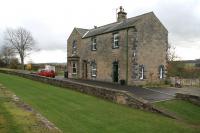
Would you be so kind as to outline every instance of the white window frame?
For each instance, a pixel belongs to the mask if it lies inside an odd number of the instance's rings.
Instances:
[[[92,51],[96,51],[97,50],[97,46],[96,48],[97,45],[97,41],[96,43],[97,40],[95,36],[92,40]]]
[[[114,33],[113,36],[113,40],[114,38],[113,43],[113,48],[119,48],[119,33]],[[118,42],[118,45],[116,45],[116,42]]]
[[[144,68],[145,67],[141,66],[141,73],[140,78],[141,80],[144,79]]]
[[[97,76],[96,72],[97,74],[97,65],[94,61],[92,64],[91,71],[91,75],[92,77],[96,77]]]
[[[77,63],[76,62],[72,62],[72,74],[77,74]],[[75,68],[75,73],[74,71]]]
[[[159,72],[160,70],[160,74],[159,78],[162,79],[164,78],[163,74],[164,76],[164,70],[162,69],[164,69],[161,65]]]

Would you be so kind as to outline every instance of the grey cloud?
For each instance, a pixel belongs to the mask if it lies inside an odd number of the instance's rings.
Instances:
[[[197,5],[200,4],[200,2],[198,2],[195,0],[191,0],[190,2],[186,1],[173,1],[175,2],[169,1],[163,1],[163,0],[156,4],[156,12],[160,17],[164,24],[168,28],[169,32],[172,36],[176,36],[177,40],[181,39],[184,40],[189,41],[187,42],[193,41],[199,38],[200,36],[200,18],[199,16],[200,14],[198,14],[194,11]]]
[[[156,15],[161,21],[168,30],[169,32],[169,42],[173,44],[185,47],[185,46],[190,47],[192,47],[192,45],[199,45],[200,47],[200,14],[199,14],[194,10],[200,5],[200,1],[198,0],[159,0],[152,6],[144,6],[143,8],[139,7],[138,7],[134,9],[130,12],[130,16],[134,16],[148,12],[153,11]]]
[[[66,52],[67,42],[67,38],[75,26],[85,28],[91,27],[95,25],[101,26],[100,25],[115,21],[115,9],[118,5],[118,2],[109,1],[107,5],[102,9],[103,3],[99,3],[98,7],[94,6],[90,6],[76,5],[79,7],[75,10],[71,3],[60,8],[63,10],[56,9],[58,10],[51,12],[50,7],[46,12],[49,14],[44,14],[39,17],[38,16],[39,9],[35,15],[31,15],[21,16],[23,20],[19,20],[20,25],[31,31],[37,43],[36,45],[38,49],[45,50],[56,50],[58,49]],[[139,0],[133,1],[128,0],[124,0],[123,4],[127,6],[128,12],[128,16],[131,17],[144,13],[151,11],[153,11],[156,15],[166,27],[169,32],[169,42],[180,46],[187,47],[192,47],[193,45],[197,45],[194,47],[200,47],[200,14],[194,11],[200,3],[200,0],[159,0],[153,4],[147,4],[151,1],[147,0],[145,1],[146,5],[140,6],[133,6],[142,1]],[[51,17],[44,17],[47,15]],[[41,4],[41,10],[43,7]],[[46,19],[50,19],[47,22]],[[81,3],[86,3],[85,1]],[[66,9],[70,9],[71,13],[70,11]],[[51,5],[52,7],[55,5]]]
[[[62,30],[58,30],[61,32],[54,31],[49,27],[43,23],[39,21],[35,20],[28,20],[30,21],[25,21],[23,24],[25,27],[26,28],[31,31],[32,34],[36,41],[36,46],[38,49],[45,50],[65,50],[66,52],[66,33],[63,33]]]

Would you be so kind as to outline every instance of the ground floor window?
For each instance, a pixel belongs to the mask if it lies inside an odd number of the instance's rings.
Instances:
[[[139,79],[142,79],[140,80],[144,79],[144,67],[145,66],[141,65],[139,67],[139,72],[140,74]]]
[[[159,78],[162,79],[164,78],[164,67],[165,66],[161,65],[159,67]]]
[[[92,77],[96,77],[97,75],[97,66],[95,62],[92,62],[91,67],[91,75]]]
[[[76,62],[72,62],[72,74],[77,74],[77,63]]]

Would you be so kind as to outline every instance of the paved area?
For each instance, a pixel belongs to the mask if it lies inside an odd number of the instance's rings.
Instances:
[[[143,88],[131,86],[123,86],[118,84],[103,82],[98,81],[84,80],[83,80],[65,79],[65,78],[57,76],[56,78],[61,80],[65,80],[77,82],[82,83],[99,86],[110,88],[118,90],[124,90],[133,93],[138,96],[143,98],[143,99],[147,100],[152,103],[161,101],[170,100],[175,98],[175,94],[178,92],[185,92],[189,93],[198,94],[200,95],[200,89],[198,88],[158,88],[154,89],[150,88]]]

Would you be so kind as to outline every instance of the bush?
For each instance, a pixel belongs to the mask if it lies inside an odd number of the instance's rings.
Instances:
[[[172,82],[168,79],[167,78],[164,82],[165,85],[170,85],[171,83]]]

